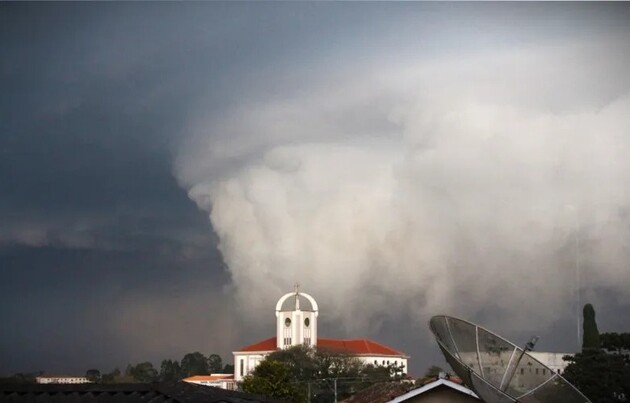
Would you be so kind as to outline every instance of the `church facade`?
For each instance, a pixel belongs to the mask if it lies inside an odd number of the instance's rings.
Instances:
[[[318,325],[317,321],[319,313],[318,305],[314,298],[308,294],[299,291],[297,285],[295,291],[283,295],[278,301],[275,308],[276,324],[276,336],[256,342],[233,352],[234,358],[234,380],[239,381],[250,373],[266,355],[275,351],[299,345],[306,345],[315,348],[338,352],[357,357],[367,364],[380,365],[386,365],[395,364],[402,367],[404,372],[407,372],[409,356],[392,348],[368,339],[342,339],[322,338],[318,337]]]

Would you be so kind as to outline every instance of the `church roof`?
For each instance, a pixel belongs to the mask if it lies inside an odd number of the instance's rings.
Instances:
[[[345,339],[317,338],[317,347],[321,349],[354,355],[373,356],[407,356],[405,354],[382,344],[376,342],[369,339]],[[244,347],[235,352],[266,352],[275,351],[277,347],[276,337],[272,337]]]
[[[276,337],[273,337],[266,339],[250,345],[248,345],[236,351],[240,352],[267,352],[276,350],[277,346]]]

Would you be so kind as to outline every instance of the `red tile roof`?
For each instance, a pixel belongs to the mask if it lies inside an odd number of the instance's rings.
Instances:
[[[232,374],[215,374],[213,375],[199,375],[193,376],[183,379],[183,381],[210,381],[225,380],[229,380],[234,379],[234,375]]]
[[[277,350],[276,337],[272,337],[267,339],[266,339],[239,349],[238,352],[267,352]]]
[[[343,339],[317,338],[318,348],[338,352],[355,355],[380,356],[406,356],[405,354],[389,347],[368,339]],[[276,350],[276,337],[272,337],[241,348],[236,352],[267,352]]]

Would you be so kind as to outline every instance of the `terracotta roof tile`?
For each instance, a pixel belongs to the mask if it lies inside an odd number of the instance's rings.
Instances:
[[[413,382],[403,382],[394,381],[390,382],[381,382],[370,386],[342,401],[342,403],[381,403],[388,402],[398,396],[402,395],[415,388]]]
[[[368,339],[350,339],[348,340],[338,339],[318,338],[318,347],[327,349],[340,351],[346,353],[358,355],[372,355],[395,356],[405,356],[405,354],[387,346]]]
[[[234,375],[226,374],[222,374],[220,375],[199,375],[193,376],[183,379],[183,381],[208,381],[225,380],[229,380],[234,379]]]
[[[240,352],[256,352],[263,351],[265,352],[277,350],[276,337],[272,337],[267,339],[266,339],[250,345],[244,347],[235,351]]]
[[[368,339],[345,339],[317,338],[318,348],[350,354],[356,355],[383,356],[406,356],[405,354],[389,347]],[[267,352],[276,350],[276,337],[272,337],[244,347],[235,351],[240,352]]]

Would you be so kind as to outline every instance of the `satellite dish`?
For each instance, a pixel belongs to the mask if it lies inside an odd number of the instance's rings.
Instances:
[[[446,316],[434,316],[430,321],[430,327],[447,361],[460,378],[470,387],[487,403],[507,403],[511,402],[528,403],[592,403],[584,395],[560,375],[531,356],[526,352],[532,350],[538,338],[534,337],[523,349],[495,334],[468,321]]]

